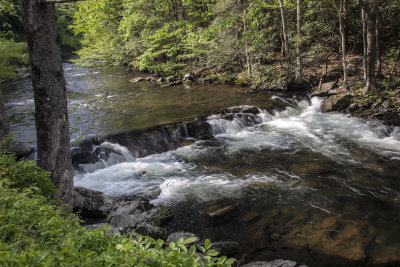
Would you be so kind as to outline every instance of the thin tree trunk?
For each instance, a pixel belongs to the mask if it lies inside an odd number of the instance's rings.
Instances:
[[[297,37],[298,41],[296,55],[297,55],[296,64],[297,68],[296,69],[296,82],[301,83],[303,79],[303,75],[302,48],[302,33],[301,29],[302,25],[301,23],[302,9],[301,11],[302,0],[297,0]]]
[[[252,74],[251,65],[251,61],[249,53],[249,43],[247,39],[245,42],[245,52],[246,60],[247,70],[247,74],[250,76]],[[247,27],[245,15],[246,15],[246,10],[244,10],[243,13],[244,14],[243,19],[243,33],[245,34],[247,31]]]
[[[388,77],[387,82],[386,90],[389,90],[390,86],[390,81],[394,73],[396,68],[396,64],[399,58],[400,52],[400,45],[397,50],[396,54],[392,67],[391,71]]]
[[[377,12],[376,19],[376,50],[377,62],[376,71],[376,75],[378,78],[382,76],[382,63],[381,56],[380,39],[380,35],[379,22],[380,24],[379,17],[379,12]]]
[[[2,93],[1,88],[0,90],[0,141],[7,135],[10,133],[10,127],[8,118],[4,103],[5,103]]]
[[[292,78],[291,62],[290,55],[289,36],[288,38],[287,29],[286,18],[284,6],[282,0],[279,0],[279,4],[281,13],[282,27],[283,41],[284,39],[285,54],[287,65],[287,78],[288,82],[291,82]]]
[[[69,145],[70,140],[66,90],[64,74],[59,43],[59,38],[56,25],[56,11],[54,3],[41,3],[40,0],[20,0],[20,4],[27,38],[32,72],[32,82],[34,91],[35,109],[35,120],[37,136],[37,143],[38,165],[51,173],[51,179],[60,191],[58,196],[68,202],[70,201],[73,193],[73,173]]]
[[[343,75],[343,86],[347,91],[347,82],[348,78],[347,71],[346,50],[346,44],[345,27],[344,20],[343,16],[345,15],[345,0],[339,0],[339,7],[335,2],[335,0],[331,0],[338,14],[339,21],[340,39],[342,59]]]
[[[363,76],[365,83],[367,79],[367,70],[366,72],[367,67],[366,63],[367,57],[367,28],[366,15],[364,9],[361,10],[362,18],[362,28],[363,48]]]

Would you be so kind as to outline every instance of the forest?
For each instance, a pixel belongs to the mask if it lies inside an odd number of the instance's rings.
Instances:
[[[398,180],[400,169],[400,1],[388,0],[0,0],[0,266],[194,266],[397,266],[400,262],[400,184]]]

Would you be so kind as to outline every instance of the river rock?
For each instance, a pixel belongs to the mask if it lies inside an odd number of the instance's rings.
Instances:
[[[183,81],[187,82],[185,81],[193,81],[194,79],[192,75],[188,73],[184,75],[183,80]]]
[[[167,83],[171,83],[177,81],[177,76],[175,75],[171,75],[173,76],[169,76],[165,78],[165,80]]]
[[[323,97],[332,95],[336,95],[342,92],[342,90],[334,90],[338,88],[338,85],[336,81],[332,82],[322,83],[321,88],[316,90],[309,95],[312,96],[316,96]]]
[[[163,87],[171,87],[181,85],[183,84],[183,81],[179,80],[172,82],[170,82],[162,86]]]
[[[241,105],[237,106],[229,107],[222,112],[230,114],[231,113],[248,113],[256,115],[260,113],[260,112],[259,108],[255,106],[243,105]]]
[[[239,252],[239,243],[231,241],[218,241],[220,242],[216,242],[212,243],[212,249],[214,249],[221,253],[220,254],[220,255],[231,256]]]
[[[189,232],[176,232],[171,234],[170,234],[167,239],[168,244],[170,242],[172,242],[177,243],[179,239],[183,238],[185,240],[192,237],[196,238],[195,244],[196,242],[197,244],[200,240],[201,239],[194,234]]]
[[[81,216],[87,218],[102,218],[107,216],[111,211],[113,205],[113,201],[110,197],[99,191],[87,189],[82,187],[75,187],[74,189],[73,202],[72,206],[74,211],[78,211]]]
[[[101,228],[109,228],[108,232],[106,233],[109,235],[119,235],[124,234],[123,229],[124,228],[120,228],[109,225],[111,224],[103,223],[99,223],[95,224],[85,225],[85,229],[86,227],[89,231],[90,230]]]
[[[186,123],[186,127],[188,135],[188,137],[194,138],[207,139],[208,139],[212,137],[211,128],[210,124],[209,124],[204,121],[197,120],[192,122]]]
[[[140,82],[144,80],[145,79],[141,77],[137,77],[132,79],[131,78],[130,82],[136,82],[134,83]]]
[[[141,235],[148,236],[149,236],[155,239],[160,239],[165,240],[168,236],[167,231],[164,229],[160,227],[155,226],[144,222],[137,225],[135,232]]]
[[[324,99],[321,109],[323,112],[336,111],[343,111],[349,107],[352,103],[353,101],[353,97],[352,95],[343,93],[343,94],[334,95],[329,97],[325,98]]]
[[[262,261],[251,262],[241,266],[244,267],[294,267],[298,264],[296,262],[288,260],[278,259],[277,260],[271,261],[270,262]],[[306,267],[305,265],[301,265],[301,267]]]
[[[165,78],[163,77],[161,77],[157,79],[157,82],[161,83],[165,81]]]
[[[11,140],[9,147],[8,152],[12,154],[18,159],[29,158],[29,157],[35,150],[34,148],[30,148],[26,147],[23,143],[15,140]]]

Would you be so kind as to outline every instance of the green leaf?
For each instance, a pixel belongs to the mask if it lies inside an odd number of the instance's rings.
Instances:
[[[219,253],[219,252],[213,249],[209,250],[205,253],[208,255],[213,257],[218,255]]]

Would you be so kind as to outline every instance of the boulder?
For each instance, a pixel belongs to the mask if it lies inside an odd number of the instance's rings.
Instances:
[[[131,78],[130,82],[140,82],[144,80],[145,79],[141,77],[137,77],[132,79]]]
[[[144,222],[137,225],[135,232],[141,235],[148,236],[149,236],[157,240],[158,239],[160,239],[165,240],[168,236],[167,231],[164,229],[160,227],[155,226]]]
[[[324,83],[322,84],[320,89],[318,89],[313,92],[312,92],[310,96],[316,96],[323,97],[332,95],[336,95],[342,92],[342,90],[334,90],[338,88],[338,85],[336,81],[334,82],[330,82]]]
[[[183,80],[183,81],[187,82],[185,81],[193,81],[194,79],[192,75],[188,73],[184,75]]]
[[[176,75],[171,75],[173,76],[169,76],[165,78],[165,81],[168,83],[172,83],[178,80]]]
[[[212,243],[212,249],[214,249],[221,253],[220,254],[220,255],[231,256],[237,254],[239,251],[239,245],[237,242],[229,241],[218,241],[220,242],[216,242]]]
[[[85,218],[104,218],[108,216],[112,209],[113,201],[110,197],[99,191],[87,189],[82,187],[74,187],[73,202],[72,206],[74,211],[78,211],[80,215]]]
[[[352,104],[353,100],[353,96],[349,94],[347,94],[341,93],[343,94],[333,95],[328,97],[324,99],[321,109],[323,112],[338,111],[343,111],[346,109]]]
[[[15,140],[11,140],[10,145],[8,150],[10,150],[7,152],[14,154],[17,159],[29,158],[32,152],[36,151],[35,150],[34,148],[30,148],[26,147],[23,143]]]
[[[165,78],[163,77],[161,77],[157,79],[157,82],[161,83],[165,81]]]
[[[259,108],[255,106],[243,105],[238,105],[240,106],[229,107],[222,112],[230,114],[231,113],[250,113],[256,115],[260,113],[260,112]]]
[[[189,232],[176,232],[171,234],[170,234],[167,239],[167,243],[172,242],[176,243],[179,239],[183,238],[185,240],[192,237],[196,238],[195,244],[196,242],[197,244],[200,240],[201,239],[194,234]]]
[[[209,124],[204,121],[201,121],[197,120],[192,122],[186,123],[186,126],[188,137],[206,139],[208,139],[212,137],[210,124]]]

